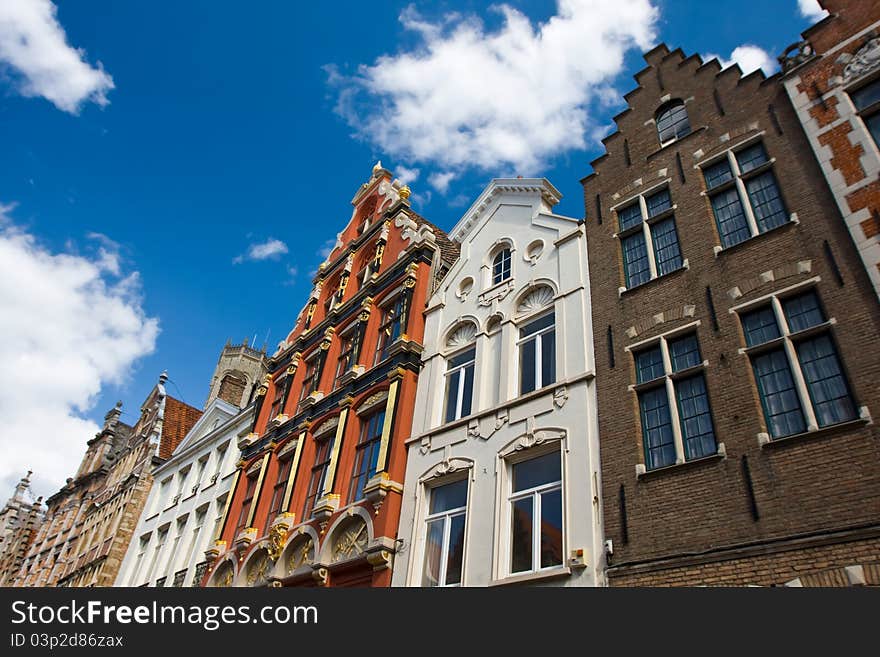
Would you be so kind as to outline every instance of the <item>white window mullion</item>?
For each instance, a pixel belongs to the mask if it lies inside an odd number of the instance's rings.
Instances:
[[[541,375],[542,367],[542,337],[539,332],[535,337],[534,341],[535,345],[535,391],[541,388],[542,379]]]
[[[741,177],[739,166],[733,151],[729,150],[727,153],[728,160],[732,171],[737,189],[751,236],[755,236],[759,234],[757,223],[750,202],[747,190],[744,182]]]
[[[790,333],[781,302],[778,297],[773,296],[771,304],[778,324],[781,329],[786,354],[807,424],[807,431],[814,431],[818,429],[818,422],[811,401],[807,385],[800,367],[799,361],[795,347],[790,337]]]
[[[456,405],[456,410],[455,419],[458,419],[462,417],[462,409],[464,390],[465,375],[466,375],[464,368],[463,368],[458,371],[458,387]]]
[[[648,213],[645,197],[642,193],[639,197],[639,202],[642,221],[642,228],[649,264],[650,275],[651,279],[657,278],[658,274],[650,229],[647,221]]]
[[[446,567],[448,556],[450,531],[451,525],[450,519],[448,513],[442,518],[443,526],[442,541],[440,557],[440,562],[438,572],[438,586],[446,586]]]
[[[538,491],[533,494],[533,570],[540,570],[540,541],[541,495]]]
[[[664,381],[671,420],[676,458],[676,464],[685,463],[685,453],[676,396],[674,383],[670,375],[673,371],[671,359],[668,348],[668,344],[666,338],[661,338],[660,343],[665,376]]]

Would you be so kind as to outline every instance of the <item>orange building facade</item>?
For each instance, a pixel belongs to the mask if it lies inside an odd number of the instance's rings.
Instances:
[[[204,579],[205,586],[390,586],[406,463],[406,439],[410,436],[424,329],[423,309],[429,295],[459,253],[444,233],[411,210],[408,190],[377,162],[368,181],[360,187],[352,200],[354,212],[326,261],[318,269],[311,294],[294,327],[269,362],[269,373],[260,389],[253,431],[241,440],[242,458],[216,545],[206,554],[212,563]]]

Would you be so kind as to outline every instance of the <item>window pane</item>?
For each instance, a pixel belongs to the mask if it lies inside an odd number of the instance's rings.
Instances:
[[[768,427],[773,438],[804,432],[806,428],[800,402],[796,392],[788,361],[783,349],[778,349],[754,358],[753,366]]]
[[[622,231],[626,230],[640,223],[642,219],[640,204],[637,202],[624,208],[618,209],[619,230]]]
[[[511,262],[511,253],[509,249],[504,249],[495,256],[493,260],[493,284],[499,283],[510,278]]]
[[[741,173],[746,173],[760,166],[768,161],[766,152],[762,143],[757,143],[737,153],[736,157]]]
[[[431,491],[430,507],[429,512],[431,515],[459,508],[465,507],[467,497],[468,483],[466,479],[433,488]]]
[[[425,556],[422,580],[422,586],[427,587],[438,586],[440,577],[440,564],[442,556],[442,544],[445,518],[441,518],[427,523],[427,532],[425,550]]]
[[[621,239],[627,288],[635,287],[650,280],[650,268],[644,235],[640,233]]]
[[[657,119],[657,126],[659,138],[661,143],[665,143],[673,139],[676,139],[686,135],[690,132],[690,127],[686,108],[682,102],[660,113]]]
[[[555,374],[555,332],[551,331],[540,335],[542,362],[541,385],[546,386],[554,383],[556,379]]]
[[[512,470],[514,492],[522,491],[561,480],[561,461],[559,452],[555,451],[543,456],[527,460],[513,465]]]
[[[703,172],[707,187],[710,190],[726,182],[733,180],[733,174],[728,160],[726,158],[705,168]]]
[[[457,419],[457,406],[459,394],[459,380],[462,375],[462,370],[459,370],[447,376],[446,405],[445,422],[450,422]]]
[[[445,582],[448,585],[461,583],[462,568],[464,545],[465,514],[459,514],[449,519],[450,525],[450,529]]]
[[[740,199],[736,189],[728,189],[711,197],[711,203],[716,220],[722,245],[725,249],[749,238],[750,232]]]
[[[673,373],[675,372],[698,365],[702,362],[700,355],[699,347],[696,335],[692,334],[669,341],[668,344]]]
[[[704,376],[702,374],[676,382],[676,389],[679,413],[686,460],[708,456],[716,453],[717,449]]]
[[[789,220],[773,174],[769,171],[746,181],[746,187],[751,202],[759,232],[762,233],[785,223]]]
[[[511,572],[519,572],[532,570],[533,520],[533,497],[528,497],[512,502],[512,538],[511,561]]]
[[[660,276],[676,270],[682,267],[682,259],[674,219],[670,218],[650,226],[655,254],[655,260],[657,271]]]
[[[654,390],[640,393],[639,397],[643,434],[646,456],[646,469],[652,469],[674,464],[676,460],[671,419],[665,387],[661,387]]]
[[[642,383],[656,379],[664,375],[664,369],[661,348],[658,344],[656,347],[640,352],[635,355],[636,360],[637,382]]]
[[[801,342],[797,346],[798,356],[814,408],[818,423],[822,427],[854,419],[857,417],[854,405],[849,392],[836,351],[834,344],[828,335],[821,336]]]
[[[880,101],[880,79],[875,81],[849,94],[855,106],[858,110],[862,110]]]
[[[868,116],[863,117],[866,126],[876,144],[880,147],[880,112],[876,112]]]
[[[764,343],[780,337],[781,333],[776,320],[775,314],[769,305],[764,308],[744,314],[741,317],[746,343],[750,347]]]
[[[461,418],[470,415],[472,408],[473,389],[474,379],[474,365],[472,364],[464,369],[464,382],[463,395],[461,409]]]
[[[546,328],[553,326],[555,322],[555,313],[550,313],[531,322],[521,329],[520,333],[521,337],[525,337]]]
[[[536,339],[531,339],[521,344],[520,349],[520,391],[522,395],[535,390],[536,378],[535,370],[536,366]]]
[[[650,217],[654,217],[672,207],[672,203],[670,193],[668,188],[660,191],[645,198],[649,218]]]
[[[782,305],[790,331],[795,332],[803,330],[822,323],[825,321],[824,314],[819,304],[818,298],[814,292],[811,292],[783,300]]]
[[[460,366],[468,362],[475,360],[475,348],[472,348],[464,352],[449,359],[449,364],[448,366],[450,369],[455,367]]]
[[[563,548],[562,497],[561,490],[554,490],[541,494],[541,541],[540,548],[541,568],[559,565],[563,564]]]

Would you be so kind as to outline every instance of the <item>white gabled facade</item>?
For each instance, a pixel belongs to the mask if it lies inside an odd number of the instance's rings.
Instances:
[[[604,556],[600,496],[600,470],[587,257],[584,228],[578,220],[551,213],[561,195],[546,179],[494,179],[449,235],[461,245],[461,255],[427,305],[424,349],[408,457],[399,539],[404,542],[394,564],[393,586],[455,585],[482,586],[522,583],[564,586],[604,585]]]
[[[250,431],[253,421],[253,404],[242,410],[216,397],[208,405],[203,414],[168,460],[153,468],[154,483],[117,577],[115,586],[198,586],[206,565],[204,553],[213,544],[225,511],[228,495],[236,476],[236,465],[240,456],[238,441]]]

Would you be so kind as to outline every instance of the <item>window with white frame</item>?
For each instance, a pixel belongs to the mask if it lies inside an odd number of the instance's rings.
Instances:
[[[773,295],[768,303],[739,312],[744,335],[769,434],[774,439],[857,419],[856,406],[838,354],[831,327],[815,291],[811,290],[782,298]]]
[[[769,159],[762,142],[756,142],[738,149],[727,151],[720,160],[701,166],[716,223],[722,248],[729,248],[750,238],[778,227],[790,221],[773,169],[773,160]]]
[[[849,92],[850,97],[857,111],[876,144],[880,149],[880,78],[878,78],[855,90]]]
[[[561,566],[563,562],[564,530],[563,515],[561,454],[558,449],[549,453],[510,464],[510,491],[508,499],[510,518],[510,556],[509,567],[511,575]]]
[[[656,124],[659,140],[662,146],[664,146],[685,136],[691,132],[691,128],[687,110],[683,101],[679,100],[674,100],[661,107],[656,116]]]
[[[385,418],[385,409],[383,408],[360,420],[360,432],[349,491],[348,503],[352,503],[364,498],[364,489],[368,481],[376,474],[381,441]]]
[[[553,311],[531,320],[520,328],[520,335],[518,341],[520,377],[520,394],[528,393],[554,383],[556,379],[555,316],[556,312]]]
[[[634,352],[637,383],[635,387],[638,396],[646,469],[651,470],[716,454],[717,448],[702,359],[696,333],[664,337],[650,346]]]
[[[157,541],[153,553],[151,561],[145,580],[148,584],[152,579],[155,571],[159,556],[163,548],[168,532],[168,526],[159,529],[157,535]]]
[[[684,266],[676,228],[673,205],[668,187],[646,195],[642,194],[632,202],[616,210],[618,217],[618,237],[621,243],[623,257],[624,275],[627,289],[636,287],[653,279],[680,269]]]
[[[510,247],[504,247],[494,255],[492,263],[492,284],[495,285],[511,278],[512,255]]]
[[[474,385],[475,357],[476,349],[473,345],[464,351],[447,358],[446,385],[446,401],[444,421],[450,422],[471,414]]]
[[[404,294],[398,294],[395,299],[381,308],[381,317],[376,351],[374,365],[388,357],[391,346],[400,338],[402,331],[402,318],[404,303]]]
[[[428,488],[428,512],[425,520],[426,528],[425,551],[421,586],[426,587],[449,586],[460,586],[462,579],[462,572],[465,543],[465,529],[468,488],[468,479],[456,481]]]

